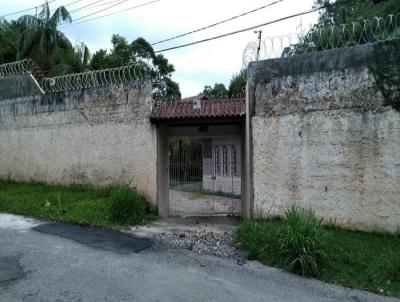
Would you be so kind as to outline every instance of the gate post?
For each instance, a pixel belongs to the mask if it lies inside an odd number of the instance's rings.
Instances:
[[[157,203],[158,213],[160,217],[165,218],[169,216],[169,189],[168,156],[168,125],[159,124],[157,127]]]
[[[246,111],[245,134],[245,145],[244,149],[245,153],[244,168],[244,188],[242,206],[243,217],[249,218],[253,216],[254,208],[254,200],[253,179],[252,142],[252,123],[251,121],[253,113],[254,107],[254,91],[255,89],[248,80],[246,87]]]

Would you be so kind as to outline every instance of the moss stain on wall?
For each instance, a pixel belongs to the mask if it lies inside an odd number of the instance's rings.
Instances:
[[[374,58],[369,67],[375,78],[376,82],[376,89],[382,93],[384,97],[384,106],[390,106],[400,112],[400,40],[393,40],[389,42],[383,42],[375,44],[374,49]]]

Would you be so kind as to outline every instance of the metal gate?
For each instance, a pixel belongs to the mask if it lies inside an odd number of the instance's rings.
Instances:
[[[170,138],[169,143],[169,201],[170,207],[169,211],[171,216],[204,216],[227,215],[239,215],[241,212],[241,158],[240,137],[221,137],[217,138],[204,138],[200,139],[190,138]]]

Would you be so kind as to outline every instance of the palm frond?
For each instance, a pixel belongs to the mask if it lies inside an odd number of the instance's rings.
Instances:
[[[72,18],[70,14],[67,9],[63,6],[59,6],[54,12],[49,21],[52,27],[56,28],[59,23],[66,22],[70,23],[72,22]]]
[[[79,54],[81,62],[84,65],[88,65],[91,59],[91,54],[89,48],[87,47],[85,43],[81,42],[81,43],[76,45],[75,47],[75,51]]]
[[[37,26],[33,27],[30,27],[24,30],[21,34],[19,38],[18,45],[18,52],[17,57],[20,58],[24,58],[28,56],[31,51],[34,47],[37,40],[39,36],[40,32]]]
[[[69,40],[62,32],[58,31],[56,31],[54,44],[59,47],[62,48],[66,49],[73,48],[72,44]]]
[[[35,27],[39,26],[43,24],[42,20],[34,16],[30,15],[23,15],[25,16],[21,16],[17,21],[17,24],[22,28],[20,29],[24,30],[31,27]]]
[[[47,0],[46,1],[42,6],[42,9],[39,14],[38,17],[46,22],[49,20],[50,16],[50,10]]]
[[[67,64],[56,64],[51,70],[49,74],[49,76],[53,77],[54,76],[58,76],[67,74],[73,72],[73,67]]]

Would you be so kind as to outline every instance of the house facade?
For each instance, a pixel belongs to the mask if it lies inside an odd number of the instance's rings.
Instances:
[[[203,139],[203,189],[207,191],[216,192],[221,192],[236,195],[241,195],[241,141],[240,136],[233,136],[231,137],[224,137],[207,139]]]

